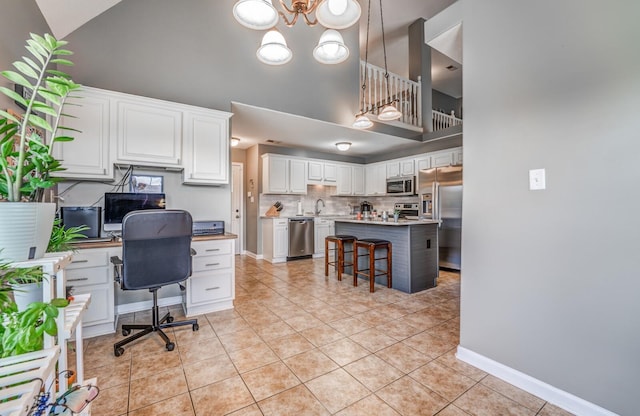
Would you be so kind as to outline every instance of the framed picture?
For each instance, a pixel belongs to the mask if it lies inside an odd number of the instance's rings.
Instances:
[[[163,176],[139,175],[133,175],[132,173],[130,181],[130,192],[137,193],[163,193]]]
[[[27,126],[28,137],[29,136],[34,133],[38,135],[43,143],[45,142],[45,133],[42,129],[34,127],[35,126]],[[7,109],[7,113],[15,117],[21,121],[23,120],[23,115],[18,113],[11,109]]]
[[[28,101],[30,100],[33,92],[31,89],[26,88],[23,86],[18,84],[14,84],[14,88],[15,92]],[[15,104],[19,107],[24,110],[28,109],[27,108],[19,102],[14,100]],[[43,116],[40,112],[33,111],[34,114],[41,117]]]

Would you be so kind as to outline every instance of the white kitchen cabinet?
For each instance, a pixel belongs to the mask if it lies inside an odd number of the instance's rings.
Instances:
[[[387,171],[385,163],[376,163],[374,164],[368,164],[365,169],[366,175],[365,179],[366,189],[366,195],[373,196],[378,196],[386,194],[386,175]]]
[[[429,169],[432,167],[431,164],[431,157],[425,156],[427,157],[421,157],[417,159],[415,163],[416,167],[416,175],[418,175],[419,171]]]
[[[265,194],[307,194],[307,182],[306,161],[278,155],[266,154],[262,156],[262,168],[263,176],[262,174],[263,187],[262,192]]]
[[[453,151],[453,157],[454,165],[462,165],[463,163],[463,157],[462,148],[458,148]]]
[[[449,166],[454,164],[453,153],[452,151],[437,153],[431,156],[431,167],[438,167]]]
[[[82,249],[74,253],[71,262],[66,269],[66,284],[73,287],[72,291],[73,295],[91,294],[91,302],[83,318],[83,333],[86,338],[115,332],[114,290],[113,267],[109,260],[111,256],[121,256],[121,247],[111,248]]]
[[[114,172],[112,160],[111,129],[112,114],[110,96],[104,91],[84,86],[81,91],[76,94],[83,98],[71,102],[81,104],[66,110],[72,117],[61,116],[60,125],[78,130],[78,131],[63,132],[75,138],[70,142],[58,142],[53,147],[53,154],[56,159],[61,160],[65,171],[53,172],[52,176],[74,179],[97,180],[110,180],[114,178]]]
[[[307,184],[334,185],[337,179],[337,165],[332,163],[327,163],[320,160],[309,160],[307,165],[308,167]]]
[[[365,195],[366,190],[365,185],[365,171],[364,166],[352,166],[353,174],[353,195]]]
[[[314,221],[314,253],[313,257],[324,257],[325,253],[325,237],[335,234],[335,221],[330,219],[324,218],[316,218]]]
[[[196,252],[192,261],[192,276],[186,280],[186,289],[183,295],[183,306],[187,317],[233,308],[233,300],[235,296],[235,267],[234,240],[229,239],[215,240],[192,241],[192,247]]]
[[[263,249],[263,258],[272,263],[276,263],[285,262],[288,254],[288,218],[263,218],[262,223]]]
[[[365,185],[365,170],[364,166],[357,165],[339,165],[337,171],[337,179],[336,184],[337,188],[336,195],[365,195],[366,190]]]
[[[217,185],[229,183],[229,119],[232,114],[213,110],[191,110],[184,113],[183,148],[184,162],[183,183],[197,185]]]
[[[408,158],[406,159],[396,160],[390,161],[386,163],[386,177],[391,178],[403,176],[413,176],[415,172],[414,162],[414,158]]]
[[[182,168],[181,152],[182,148],[182,110],[175,104],[153,99],[122,94],[115,101],[117,118],[116,135],[117,150],[115,162],[123,164],[139,164],[147,166],[169,167]]]

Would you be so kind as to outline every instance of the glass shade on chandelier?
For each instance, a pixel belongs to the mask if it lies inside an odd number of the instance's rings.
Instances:
[[[378,119],[384,121],[391,121],[400,119],[402,117],[402,113],[391,103],[384,106],[378,115]]]
[[[313,53],[314,58],[319,62],[325,64],[337,64],[346,60],[349,55],[349,50],[345,45],[342,36],[338,31],[331,29],[327,29],[321,36],[317,46],[314,50]]]
[[[361,14],[361,9],[359,3],[355,0],[324,0],[318,6],[316,12],[316,17],[319,23],[327,28],[336,29],[344,29],[349,27],[356,23],[359,19]]]
[[[373,123],[366,114],[359,114],[361,115],[357,115],[352,127],[359,129],[365,129],[369,128],[373,126]]]
[[[292,59],[292,51],[289,49],[283,36],[280,32],[275,29],[272,29],[264,35],[261,45],[256,54],[258,59],[265,64],[274,65],[284,65]]]
[[[271,0],[240,0],[233,6],[233,15],[239,23],[248,28],[256,30],[265,30],[270,29],[276,25],[279,17],[277,11],[273,5]]]
[[[341,35],[334,29],[343,29],[353,25],[359,20],[361,10],[357,0],[279,0],[280,5],[284,11],[278,11],[274,6],[272,0],[238,0],[233,7],[233,14],[236,20],[245,27],[256,30],[265,30],[272,29],[278,24],[280,16],[286,26],[291,27],[297,22],[299,16],[310,26],[314,26],[318,22],[329,29],[324,32],[313,52],[315,59],[319,62],[325,64],[337,64],[346,60],[350,54]],[[290,61],[293,53],[287,46],[283,36],[279,34],[274,42],[275,35],[269,35],[270,31],[262,40],[262,44],[257,53],[258,58],[261,62],[271,65],[281,65]],[[315,12],[315,18],[310,16]],[[291,15],[289,21],[287,14]]]

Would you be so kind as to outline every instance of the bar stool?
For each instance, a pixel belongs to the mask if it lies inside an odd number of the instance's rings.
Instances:
[[[337,266],[337,276],[339,281],[341,281],[345,266],[351,266],[354,264],[350,262],[345,262],[345,253],[353,253],[353,245],[356,240],[356,237],[351,235],[333,235],[325,237],[325,276],[328,276],[329,265],[333,265]],[[338,258],[334,261],[330,261],[330,251],[334,251],[334,256]],[[352,244],[352,251],[345,251],[345,244]],[[329,242],[334,244],[332,248],[329,247]]]
[[[374,292],[375,276],[387,275],[387,288],[392,288],[392,245],[390,241],[379,239],[359,239],[354,244],[354,286],[357,286],[358,276],[364,276],[369,279],[370,287],[370,292]],[[369,269],[358,270],[358,257],[369,257]],[[375,266],[377,260],[386,260],[386,270],[376,269]],[[386,249],[386,257],[375,258],[375,254],[377,249]],[[360,247],[367,250],[366,254],[359,254]]]

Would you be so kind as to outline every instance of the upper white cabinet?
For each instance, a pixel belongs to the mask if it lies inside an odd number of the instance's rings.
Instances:
[[[462,148],[458,148],[453,151],[453,155],[454,165],[462,165],[463,163],[463,157]]]
[[[431,167],[438,167],[449,166],[454,164],[453,152],[449,151],[435,154],[431,157]]]
[[[416,173],[417,175],[420,170],[430,169],[432,167],[431,164],[431,157],[420,157],[422,158],[417,158],[415,163],[416,167]]]
[[[339,165],[337,171],[337,181],[336,183],[337,189],[336,195],[365,195],[365,171],[364,166],[350,165]]]
[[[414,175],[415,170],[414,163],[414,158],[408,159],[394,160],[386,163],[386,170],[387,168],[386,177],[391,178],[403,176],[410,176]]]
[[[135,98],[128,97],[116,99],[117,123],[117,150],[116,163],[131,164],[141,163],[148,166],[169,167],[181,167],[182,133],[182,111],[166,103],[146,98]]]
[[[365,169],[366,173],[365,178],[366,191],[366,195],[375,196],[380,196],[386,194],[386,183],[387,165],[384,163],[376,163],[374,164],[368,164]]]
[[[263,154],[262,159],[263,164],[262,167],[263,193],[268,194],[307,194],[307,166],[305,161],[284,156],[268,154]]]
[[[200,111],[193,110],[185,112],[183,135],[183,147],[184,163],[183,180],[184,184],[205,185],[227,184],[229,180],[229,119],[232,114],[213,110],[206,110]]]
[[[60,125],[78,130],[65,133],[75,138],[72,142],[57,142],[53,147],[53,156],[62,161],[62,166],[67,170],[53,173],[55,176],[76,179],[110,180],[114,178],[114,173],[112,159],[112,148],[110,139],[111,133],[111,106],[110,96],[103,91],[87,87],[83,87],[82,91],[77,94],[82,98],[73,102],[80,104],[67,111],[72,117],[61,117]]]
[[[337,178],[337,165],[333,163],[329,163],[319,160],[308,160],[308,166],[307,183],[312,184],[331,185],[335,186]]]

